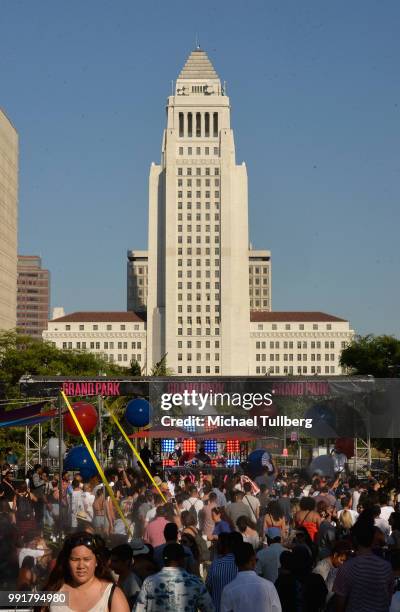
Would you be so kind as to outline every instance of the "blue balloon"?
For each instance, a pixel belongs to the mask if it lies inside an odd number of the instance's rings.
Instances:
[[[71,471],[78,470],[84,479],[89,479],[97,474],[97,469],[88,450],[84,445],[71,448],[64,459],[64,470],[69,470]]]
[[[139,398],[137,398],[128,402],[126,407],[125,418],[129,424],[135,427],[143,427],[149,424],[150,420],[150,410],[151,406],[147,400]]]
[[[264,449],[255,449],[248,457],[248,461],[252,470],[254,475],[263,472],[266,468],[269,474],[273,474],[273,467],[271,459],[271,455],[269,451]]]

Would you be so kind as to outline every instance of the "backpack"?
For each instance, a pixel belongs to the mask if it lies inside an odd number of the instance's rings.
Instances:
[[[21,496],[19,495],[16,500],[17,506],[17,511],[16,513],[18,520],[28,520],[32,518],[34,514],[32,501],[29,496]]]
[[[188,510],[189,514],[195,519],[197,525],[198,521],[198,511],[197,511],[195,506],[197,499],[196,499],[194,503],[191,504],[189,509]]]
[[[210,561],[210,550],[209,550],[206,542],[196,529],[192,527],[188,527],[185,531],[190,531],[194,539],[199,552],[199,558],[197,562],[202,563]]]

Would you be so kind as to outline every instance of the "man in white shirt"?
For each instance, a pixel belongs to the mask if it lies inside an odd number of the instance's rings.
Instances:
[[[385,538],[386,543],[391,533],[391,529],[389,524],[388,521],[381,517],[381,510],[380,506],[377,505],[373,507],[374,524],[377,527],[381,530],[385,537]]]
[[[282,612],[280,601],[278,594],[273,583],[255,574],[256,558],[254,550],[251,544],[247,543],[241,543],[234,552],[236,565],[238,566],[238,576],[225,586],[222,593],[220,612],[247,612],[251,611],[264,612]]]
[[[74,478],[72,482],[72,493],[70,499],[70,507],[71,525],[72,529],[76,529],[77,525],[77,513],[84,510],[82,494],[81,484],[79,480]]]
[[[352,494],[352,510],[357,511],[357,506],[358,508],[359,501],[361,494],[360,486],[356,481],[354,484],[354,488],[351,490]]]
[[[379,494],[379,501],[381,509],[380,518],[385,519],[383,520],[389,521],[389,519],[394,510],[393,506],[390,505],[390,496],[383,492]]]
[[[189,499],[183,501],[182,505],[182,509],[185,510],[196,513],[197,519],[197,528],[199,528],[199,523],[198,519],[199,515],[199,512],[203,509],[204,505],[203,501],[199,499],[198,491],[195,485],[192,485],[189,489],[189,495],[190,495]]]
[[[83,491],[81,496],[84,510],[92,521],[94,516],[93,507],[93,503],[95,499],[95,495],[92,492],[91,485],[87,482],[83,487]]]

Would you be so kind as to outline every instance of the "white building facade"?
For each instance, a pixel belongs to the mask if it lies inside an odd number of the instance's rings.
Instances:
[[[346,320],[321,312],[251,312],[250,335],[251,351],[250,370],[253,375],[264,375],[268,374],[281,376],[338,375],[345,373],[339,363],[341,352],[347,346],[354,336],[354,332]]]
[[[57,348],[91,352],[103,357],[107,361],[116,363],[122,366],[128,367],[132,361],[137,361],[146,372],[146,336],[145,321],[133,312],[76,312],[48,321],[48,329],[42,335],[44,340],[53,343]]]
[[[249,338],[250,344],[250,354],[248,368],[249,375],[298,376],[308,376],[313,375],[330,376],[345,374],[339,363],[341,352],[354,336],[354,332],[346,320],[322,312],[271,312],[251,311],[251,317]],[[43,339],[62,349],[92,352],[124,367],[129,367],[132,361],[137,361],[141,367],[143,374],[149,374],[154,362],[148,362],[146,322],[135,312],[77,312],[48,321],[48,331],[43,332]],[[219,375],[213,369],[211,361],[204,366],[195,365],[194,355],[197,351],[196,339],[191,339],[186,348],[185,360],[186,366],[179,374],[192,376],[201,375]],[[173,374],[179,373],[174,369]],[[206,359],[210,358],[206,352]]]

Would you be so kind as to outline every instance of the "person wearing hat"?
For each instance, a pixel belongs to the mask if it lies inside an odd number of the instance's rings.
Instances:
[[[133,565],[132,571],[140,588],[147,577],[156,573],[159,569],[154,561],[150,547],[145,544],[141,538],[135,538],[128,543],[132,549]]]
[[[79,510],[76,514],[77,527],[77,531],[90,533],[94,534],[95,533],[95,529],[93,527],[91,518],[85,510]]]
[[[257,560],[256,573],[260,576],[275,583],[279,573],[281,553],[287,549],[281,545],[281,529],[277,527],[269,527],[266,532],[268,547],[260,550],[256,556]]]
[[[186,572],[183,568],[185,553],[183,547],[176,543],[166,544],[163,553],[164,568],[154,576],[150,576],[144,581],[136,602],[135,612],[155,612],[178,611],[193,612],[214,612],[215,609],[211,598],[203,582],[197,577]]]

